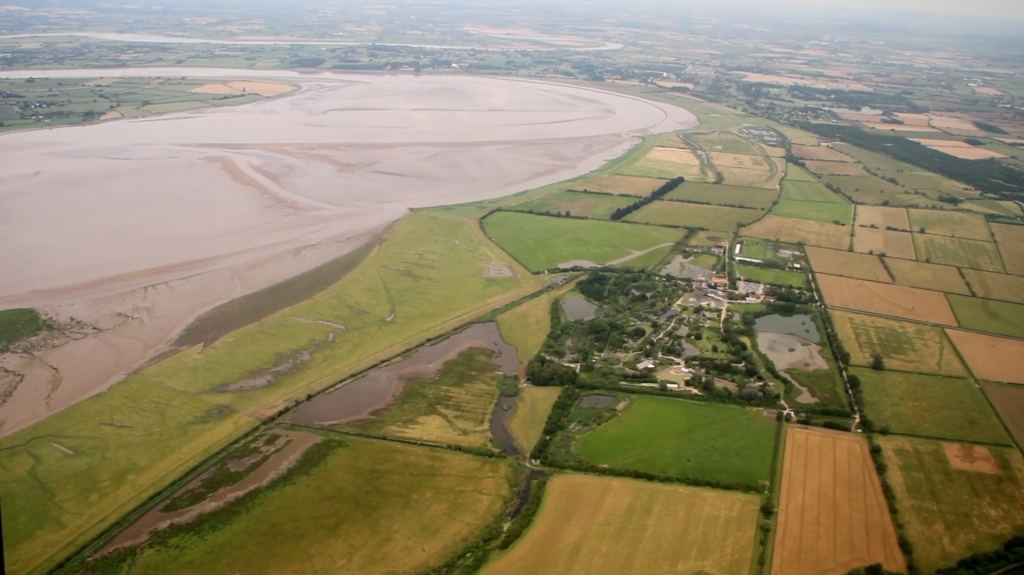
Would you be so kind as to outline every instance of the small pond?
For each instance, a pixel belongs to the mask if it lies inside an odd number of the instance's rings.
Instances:
[[[794,335],[815,343],[820,343],[821,339],[812,316],[808,314],[801,314],[790,316],[785,316],[774,314],[757,318],[755,327],[758,332]]]
[[[595,408],[602,409],[611,406],[617,402],[617,398],[611,395],[597,394],[583,396],[579,403],[579,407],[584,408]]]
[[[597,310],[598,306],[581,297],[573,296],[565,299],[562,303],[562,307],[567,319],[571,321],[580,320],[589,320],[594,318]]]

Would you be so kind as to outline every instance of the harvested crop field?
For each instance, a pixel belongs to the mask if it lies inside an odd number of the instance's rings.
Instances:
[[[943,293],[875,282],[871,282],[821,274],[816,277],[827,304],[832,307],[896,317],[946,325],[957,326],[956,319]]]
[[[846,349],[851,354],[851,365],[870,366],[875,353],[882,354],[887,368],[897,370],[951,376],[968,376],[968,371],[942,328],[880,317],[833,310],[831,314],[838,334]]]
[[[508,212],[498,212],[483,220],[483,228],[491,239],[532,271],[542,271],[573,260],[584,260],[600,264],[627,257],[638,252],[664,244],[677,242],[684,235],[681,231],[662,227],[613,222],[550,217]]]
[[[929,210],[909,209],[909,215],[912,231],[919,232],[922,227],[929,234],[940,235],[992,242],[992,236],[984,216],[977,214],[936,210]]]
[[[792,148],[793,154],[802,159],[807,160],[814,160],[838,162],[854,162],[853,158],[835,150],[830,147],[821,145],[817,146],[793,145]]]
[[[810,160],[805,162],[807,169],[816,174],[831,175],[860,176],[868,175],[859,164],[847,162],[827,161],[818,161]]]
[[[781,200],[772,208],[771,213],[775,215],[826,222],[840,222],[847,225],[852,223],[853,208],[851,204],[809,201]]]
[[[731,132],[716,132],[708,134],[692,134],[687,137],[696,143],[702,148],[707,151],[754,155],[758,155],[762,153],[759,147],[751,141],[736,134]]]
[[[687,148],[655,147],[645,156],[634,163],[619,170],[622,175],[639,176],[670,179],[681,175],[688,180],[702,181],[706,169],[693,151]]]
[[[910,225],[907,210],[903,208],[876,206],[858,205],[856,209],[856,222],[858,226],[876,226],[880,228],[894,227],[903,230],[910,230]]]
[[[1024,386],[996,382],[982,381],[981,385],[985,393],[1016,442],[1018,446],[1024,446]]]
[[[834,250],[808,246],[806,252],[813,270],[817,273],[829,274],[887,283],[892,283],[892,279],[878,256],[846,251]]]
[[[907,535],[914,547],[916,563],[923,572],[930,573],[937,569],[952,566],[960,559],[971,554],[995,550],[1013,535],[1024,535],[1024,461],[1018,449],[992,446],[953,445],[953,452],[966,462],[990,459],[997,473],[957,469],[947,452],[947,443],[932,440],[893,436],[884,436],[876,439],[883,449],[888,468],[887,477],[896,494],[897,502]]]
[[[896,284],[907,286],[959,294],[970,295],[970,290],[958,271],[955,267],[895,258],[886,258],[886,264],[896,278]]]
[[[964,269],[964,275],[977,296],[984,298],[1019,303],[1024,303],[1024,277],[1008,274],[1002,274],[968,269]]]
[[[997,272],[1004,272],[999,254],[994,243],[982,241],[927,234],[913,233],[918,259],[922,261]]]
[[[1006,272],[1018,275],[1024,275],[1024,226],[992,223],[990,227],[994,233],[1002,259],[1006,267]]]
[[[348,438],[344,440],[326,439],[307,451],[306,457],[319,454],[319,466],[296,464],[292,480],[269,484],[258,497],[245,500],[202,518],[201,537],[188,524],[162,535],[165,544],[145,548],[131,567],[133,573],[252,573],[299,574],[325,572],[365,575],[421,572],[439,563],[462,546],[500,514],[511,495],[511,474],[508,462],[387,442]],[[295,549],[315,549],[316,553],[294,553]],[[387,525],[387,536],[382,536],[379,525]]]
[[[776,240],[788,243],[803,243],[809,245],[837,249],[847,249],[850,244],[850,227],[837,225],[830,223],[778,216],[770,214],[755,223],[746,227],[741,230],[742,235],[758,238]]]
[[[616,174],[605,174],[592,180],[572,186],[576,189],[601,191],[616,194],[636,196],[646,196],[666,183],[666,179],[622,175]]]
[[[693,228],[700,227],[720,232],[732,233],[741,225],[747,224],[763,216],[764,211],[760,210],[668,201],[656,201],[625,217],[626,221],[665,226],[689,227]]]
[[[1005,158],[1007,155],[982,147],[975,147],[957,141],[912,139],[925,146],[932,149],[958,158],[970,160],[980,160],[992,158]],[[951,143],[963,145],[945,145]]]
[[[995,334],[1020,338],[1024,338],[1024,305],[1000,301],[977,298],[951,294],[948,298],[959,323],[963,328]]]
[[[509,206],[511,210],[532,212],[540,214],[550,213],[557,214],[568,213],[575,216],[598,219],[609,219],[611,215],[616,209],[634,202],[634,198],[616,195],[596,194],[568,191],[558,191]]]
[[[760,188],[752,188],[732,186],[722,184],[696,183],[687,182],[678,187],[664,197],[668,200],[677,200],[711,204],[766,209],[770,206],[777,196],[777,192]]]
[[[1024,341],[957,330],[947,329],[947,333],[976,379],[1024,384],[1024,366],[1019,362],[1006,361],[1006,358],[1015,358],[1024,357]]]
[[[775,440],[775,422],[760,412],[737,407],[640,396],[635,398],[621,415],[579,438],[574,448],[585,459],[599,465],[671,475],[753,485],[769,480]]]
[[[788,429],[772,573],[791,575],[844,575],[853,568],[880,562],[888,570],[902,573],[906,568],[886,502],[868,450],[868,444],[863,438],[849,433],[813,430],[795,427]]]
[[[877,426],[884,425],[893,433],[912,435],[958,441],[978,442],[1013,446],[1012,441],[980,388],[973,380],[885,370],[881,371],[865,368],[857,368],[852,371],[859,377],[864,396],[865,415]]]
[[[631,479],[565,474],[549,480],[542,506],[530,529],[508,553],[481,571],[482,575],[590,575],[599,573],[609,575],[677,573],[685,574],[748,575],[752,561],[760,497],[737,492],[644,482]]]
[[[854,230],[853,246],[855,251],[860,253],[883,254],[896,258],[915,259],[916,253],[912,234],[907,232],[861,227],[857,226]]]
[[[843,204],[847,203],[847,200],[841,196],[833,192],[816,180],[809,181],[791,180],[788,174],[781,184],[781,198],[785,200],[800,201],[827,202]]]

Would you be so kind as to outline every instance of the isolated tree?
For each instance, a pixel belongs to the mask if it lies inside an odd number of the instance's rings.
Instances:
[[[872,361],[871,368],[880,371],[885,370],[884,356],[879,353],[872,353]]]

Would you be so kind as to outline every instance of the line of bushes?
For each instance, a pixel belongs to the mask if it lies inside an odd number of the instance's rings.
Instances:
[[[654,191],[647,197],[637,201],[632,204],[618,208],[611,214],[610,219],[614,221],[620,220],[630,214],[648,204],[663,197],[685,182],[684,177],[675,177],[664,184]]]

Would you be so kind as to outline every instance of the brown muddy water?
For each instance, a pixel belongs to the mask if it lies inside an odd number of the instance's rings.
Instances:
[[[477,348],[491,349],[499,354],[491,361],[501,367],[502,373],[513,376],[517,373],[518,361],[516,347],[503,340],[495,322],[474,325],[440,342],[419,347],[409,357],[371,370],[363,376],[329,392],[321,394],[300,405],[288,419],[297,423],[316,424],[340,424],[369,418],[379,411],[389,406],[401,393],[408,380],[435,377],[445,362],[455,358],[466,349]]]

